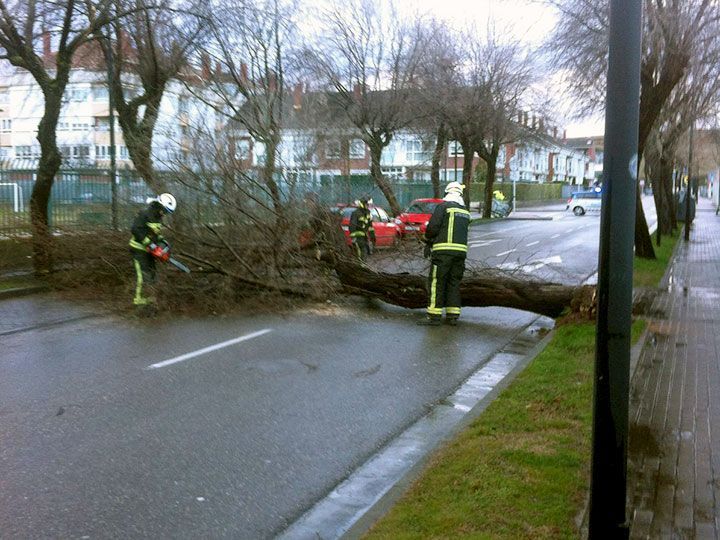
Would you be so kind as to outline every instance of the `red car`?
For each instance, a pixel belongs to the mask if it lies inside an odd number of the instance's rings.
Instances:
[[[376,205],[370,204],[369,209],[371,213],[376,239],[376,247],[394,246],[398,245],[401,239],[401,232],[400,227],[393,218],[390,217],[384,209]],[[347,244],[351,245],[349,229],[350,216],[356,207],[352,205],[338,204],[330,210],[342,214],[341,226],[344,232]]]
[[[429,198],[415,199],[404,212],[397,217],[400,222],[401,235],[405,235],[411,233],[419,234],[421,235],[425,233],[427,223],[430,219],[435,208],[439,204],[443,202],[443,199]]]

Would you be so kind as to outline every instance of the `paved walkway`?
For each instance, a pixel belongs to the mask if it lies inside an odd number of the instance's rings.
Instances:
[[[680,239],[666,284],[667,292],[657,297],[652,308],[659,315],[649,325],[649,341],[643,350],[635,371],[630,399],[630,425],[628,473],[628,515],[632,521],[631,539],[720,539],[720,433],[720,220],[708,202],[700,201],[689,244]]]

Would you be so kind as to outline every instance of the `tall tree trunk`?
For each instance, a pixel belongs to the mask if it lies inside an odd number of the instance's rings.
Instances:
[[[371,157],[371,174],[375,183],[380,189],[387,200],[393,215],[399,215],[402,211],[398,202],[390,185],[383,177],[381,166],[381,160],[383,147],[382,142],[374,138],[365,141],[369,146]]]
[[[37,140],[40,144],[41,152],[36,181],[32,191],[30,202],[31,218],[31,224],[33,235],[33,264],[35,273],[39,275],[46,274],[52,271],[53,265],[53,258],[52,254],[53,244],[48,212],[51,192],[55,177],[62,163],[62,159],[57,146],[56,133],[57,124],[61,109],[61,100],[67,81],[67,74],[64,80],[57,80],[43,88],[45,100],[44,114],[38,126]]]
[[[492,150],[489,154],[481,151],[480,156],[486,164],[487,168],[487,176],[485,185],[484,202],[483,218],[490,218],[492,209],[493,193],[497,167],[497,157],[499,153],[499,149],[497,150]]]
[[[470,202],[473,168],[473,157],[476,151],[468,146],[467,150],[463,145],[463,166],[462,177],[465,188],[463,195],[466,207],[470,209]]]
[[[266,151],[265,158],[265,162],[262,169],[262,179],[265,186],[269,190],[274,209],[276,213],[276,223],[280,229],[284,223],[284,214],[279,186],[275,180],[274,176],[278,142],[274,140],[264,141]]]
[[[440,170],[441,160],[444,158],[447,139],[447,131],[444,125],[441,123],[436,133],[436,143],[432,158],[431,171],[431,181],[433,189],[433,196],[436,198],[441,198],[442,194],[442,190],[440,184]]]
[[[635,255],[642,258],[651,259],[656,259],[655,253],[644,212],[642,204],[639,184],[636,180],[636,209],[635,232]]]
[[[124,104],[121,99],[116,98],[118,118],[129,154],[135,168],[147,185],[157,193],[161,193],[167,190],[167,186],[165,182],[156,176],[152,156],[152,144],[155,126],[158,118],[160,102],[164,91],[164,83],[160,89],[156,89],[148,95],[143,118],[138,122],[137,116],[138,108]],[[118,96],[119,87],[115,87],[115,96]]]

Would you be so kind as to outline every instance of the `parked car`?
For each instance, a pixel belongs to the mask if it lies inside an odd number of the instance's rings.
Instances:
[[[596,188],[596,189],[588,191],[580,191],[573,193],[567,202],[566,211],[570,210],[577,216],[582,216],[589,212],[599,212],[601,208],[602,198],[602,191]]]
[[[400,227],[393,218],[392,219],[383,208],[373,204],[369,204],[369,209],[371,213],[376,239],[376,247],[381,247],[394,246],[398,245],[401,239],[401,234]],[[349,229],[350,217],[356,207],[355,205],[338,204],[331,208],[331,211],[339,213],[342,216],[341,225],[344,232],[347,244],[351,245]]]
[[[443,199],[430,198],[414,199],[406,210],[397,217],[398,224],[400,229],[401,235],[406,235],[409,233],[424,234],[427,223],[430,219],[435,208],[439,204],[443,202]]]

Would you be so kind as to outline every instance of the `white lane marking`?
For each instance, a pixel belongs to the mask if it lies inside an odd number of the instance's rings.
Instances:
[[[163,361],[149,366],[144,369],[155,369],[160,368],[186,360],[204,354],[223,348],[258,337],[272,331],[271,329],[265,329],[236,338],[210,346]]]
[[[516,251],[516,249],[511,249],[494,255],[495,257],[499,257],[510,254],[511,253]]]
[[[526,247],[528,247],[539,244],[541,242],[537,241],[536,241],[526,244]]]
[[[491,240],[486,240],[472,241],[468,243],[468,247],[482,247],[490,245],[502,241],[502,239],[493,239]]]
[[[558,238],[560,235],[560,234],[556,234],[550,237],[552,239]]]
[[[522,264],[518,262],[501,264],[497,267],[503,270],[519,270],[525,273],[531,273],[544,267],[550,265],[558,265],[562,263],[562,260],[560,256],[551,256],[546,258],[532,261]]]

